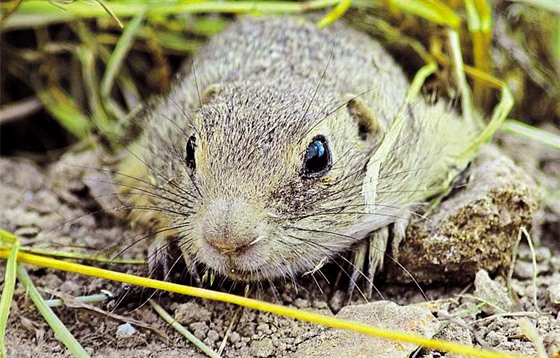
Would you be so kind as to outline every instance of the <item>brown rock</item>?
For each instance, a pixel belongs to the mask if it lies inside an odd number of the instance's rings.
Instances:
[[[363,334],[345,330],[327,329],[319,337],[305,342],[298,347],[295,357],[351,357],[355,358],[364,357],[407,357],[418,347],[414,344],[390,341]],[[440,324],[427,309],[417,306],[400,306],[390,301],[379,301],[362,305],[346,306],[337,314],[337,318],[342,318],[378,327],[415,333],[428,337],[432,337]]]
[[[540,194],[534,180],[495,147],[486,145],[468,172],[469,182],[465,187],[454,192],[442,202],[426,220],[419,220],[412,222],[407,231],[407,236],[394,257],[420,282],[426,283],[439,282],[464,282],[472,280],[478,270],[484,269],[490,272],[505,268],[510,264],[513,250],[521,227],[529,227],[539,204]],[[403,269],[390,262],[387,267],[387,275],[391,281],[411,282]]]

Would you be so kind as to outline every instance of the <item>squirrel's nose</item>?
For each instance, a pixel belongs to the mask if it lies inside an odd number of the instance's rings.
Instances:
[[[239,256],[252,245],[252,243],[257,241],[258,233],[258,218],[256,217],[255,210],[243,200],[239,199],[218,199],[209,205],[204,220],[202,227],[202,237],[204,241],[217,250],[220,254],[230,257]]]
[[[232,257],[238,256],[242,254],[250,245],[251,240],[246,239],[237,237],[233,238],[222,236],[212,236],[204,235],[204,238],[208,244],[213,247],[221,254],[225,256]]]

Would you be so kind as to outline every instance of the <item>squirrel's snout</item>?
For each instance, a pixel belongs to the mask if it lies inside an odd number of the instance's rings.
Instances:
[[[238,256],[242,254],[249,245],[242,243],[246,240],[229,240],[224,237],[209,237],[205,235],[204,239],[221,254],[225,256],[232,257]]]
[[[228,257],[240,256],[263,236],[258,232],[259,224],[259,220],[253,208],[243,200],[237,199],[218,199],[209,206],[202,227],[202,239],[221,254]]]

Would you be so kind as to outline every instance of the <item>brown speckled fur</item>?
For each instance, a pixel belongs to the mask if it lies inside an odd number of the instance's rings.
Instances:
[[[122,195],[132,205],[157,206],[161,210],[133,210],[131,218],[159,230],[176,227],[158,234],[153,247],[163,247],[168,237],[176,237],[187,262],[201,262],[218,273],[235,279],[255,280],[294,276],[314,267],[325,257],[334,257],[371,233],[392,223],[441,188],[448,178],[451,157],[463,151],[475,133],[444,103],[429,105],[421,98],[410,104],[404,103],[409,84],[400,68],[378,43],[340,23],[319,31],[308,19],[292,17],[246,18],[235,23],[211,41],[185,69],[170,94],[156,100],[140,120],[144,131],[139,140],[130,147],[130,153],[121,163],[120,169],[125,173],[151,183],[155,196],[125,187]],[[382,165],[377,190],[378,214],[365,215],[362,191],[366,166],[397,114],[403,107],[406,122],[393,148]],[[307,145],[319,135],[325,138],[332,153],[332,170],[316,179],[302,179],[301,173]],[[359,121],[351,107],[357,102],[370,114],[368,132],[360,133]],[[192,134],[196,137],[195,170],[188,169],[185,160],[186,142]],[[123,180],[128,186],[147,187],[137,180]]]

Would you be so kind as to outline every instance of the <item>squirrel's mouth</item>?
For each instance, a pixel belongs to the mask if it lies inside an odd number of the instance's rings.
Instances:
[[[259,268],[259,267],[249,270],[248,270],[237,265],[225,262],[224,264],[217,267],[211,264],[205,263],[205,265],[219,275],[225,277],[230,280],[234,281],[247,282],[252,282],[275,278],[275,275],[270,275],[272,268],[264,266]]]
[[[263,277],[259,272],[261,271],[257,270],[253,271],[247,271],[241,270],[234,268],[228,269],[227,276],[230,280],[248,282],[258,281],[263,279]]]
[[[271,279],[276,277],[274,268],[270,266],[270,261],[267,255],[263,252],[262,247],[253,247],[246,249],[241,253],[234,254],[223,254],[213,247],[209,245],[203,245],[203,248],[196,253],[197,260],[205,265],[216,273],[235,281],[245,281],[243,282],[257,281],[265,279]]]

